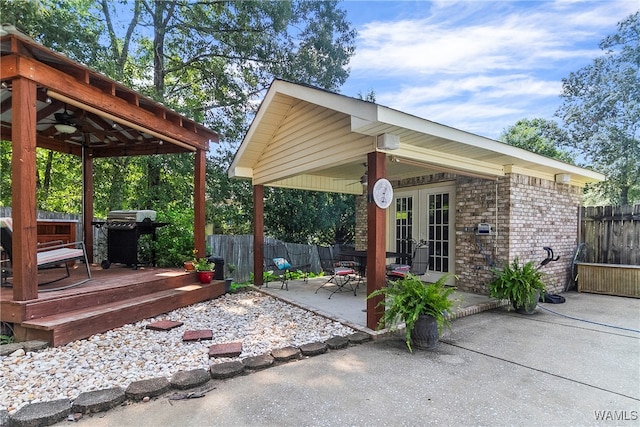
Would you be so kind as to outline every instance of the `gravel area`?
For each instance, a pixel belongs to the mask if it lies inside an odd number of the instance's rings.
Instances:
[[[298,347],[308,343],[325,341],[334,336],[348,336],[356,331],[341,324],[258,292],[251,291],[234,294],[227,294],[213,300],[200,303],[122,327],[59,347],[33,352],[18,351],[8,356],[0,356],[0,408],[13,413],[26,404],[65,398],[73,399],[83,392],[118,386],[124,388],[134,381],[163,376],[169,379],[175,372],[202,368],[207,369],[214,364],[235,360],[231,358],[209,359],[208,352],[210,345],[241,341],[243,352],[236,360],[268,353],[272,350],[288,346]],[[213,330],[213,339],[196,342],[182,342],[185,330]],[[183,321],[184,325],[168,331],[157,331],[146,329],[146,325],[161,320]]]

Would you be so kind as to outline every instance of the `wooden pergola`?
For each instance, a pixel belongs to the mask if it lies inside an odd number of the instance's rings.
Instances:
[[[219,142],[219,134],[91,69],[43,46],[15,31],[0,38],[0,78],[2,86],[0,93],[1,122],[0,138],[12,141],[13,273],[14,280],[13,295],[15,301],[38,299],[36,254],[37,250],[36,197],[36,146],[82,157],[83,175],[83,236],[89,257],[93,251],[93,158],[104,157],[181,153],[194,153],[194,212],[195,248],[201,253],[205,253],[205,178],[206,154],[210,144]]]

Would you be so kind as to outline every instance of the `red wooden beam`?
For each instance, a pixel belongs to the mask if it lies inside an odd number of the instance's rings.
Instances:
[[[372,190],[375,183],[378,179],[386,177],[385,153],[373,152],[368,154],[367,218],[367,281],[367,295],[384,286],[386,282],[386,216],[385,211],[372,202]],[[372,299],[367,299],[367,327],[375,330],[385,308],[377,307],[384,297],[380,296]]]
[[[254,286],[262,286],[264,282],[263,272],[264,238],[264,187],[261,185],[253,185],[253,192],[254,214],[254,233],[253,238],[254,260]]]
[[[194,246],[197,251],[198,257],[204,257],[206,248],[205,245],[205,212],[206,164],[206,151],[199,149],[195,152],[194,179]]]
[[[13,280],[13,298],[17,301],[24,301],[38,298],[37,279],[37,257],[36,182],[36,92],[37,88],[34,82],[25,78],[13,79],[12,92],[12,111],[14,123],[20,123],[20,126],[12,126],[12,207],[13,229],[12,252]]]

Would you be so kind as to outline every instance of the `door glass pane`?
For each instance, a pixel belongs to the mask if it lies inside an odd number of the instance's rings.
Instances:
[[[449,193],[439,193],[437,194],[429,194],[427,206],[429,211],[427,217],[429,221],[429,233],[428,238],[430,251],[429,270],[436,272],[441,272],[446,273],[449,269]]]
[[[413,196],[397,197],[396,202],[395,234],[396,238],[395,247],[395,251],[401,253],[411,253],[411,240],[413,237]],[[395,262],[405,262],[397,258]]]

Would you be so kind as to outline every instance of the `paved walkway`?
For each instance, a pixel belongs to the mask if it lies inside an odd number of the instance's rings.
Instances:
[[[269,287],[261,287],[263,292],[324,316],[337,320],[357,330],[371,334],[376,334],[376,331],[366,328],[366,284],[361,284],[355,295],[347,290],[330,294],[337,288],[331,284],[318,290],[321,285],[326,282],[326,278],[321,277],[310,279],[306,282],[302,281],[289,281],[289,290],[282,290],[279,283],[270,282]],[[460,318],[483,311],[493,309],[503,305],[501,302],[484,295],[456,291],[452,296],[454,316]]]
[[[391,336],[225,380],[212,380],[208,394],[201,398],[172,401],[165,396],[81,418],[77,424],[81,426],[375,426],[407,426],[430,425],[455,426],[494,425],[500,426],[637,425],[640,418],[640,300],[591,294],[565,293],[566,304],[540,304],[535,315],[520,315],[500,308],[455,320],[436,350],[408,352],[400,336]]]

